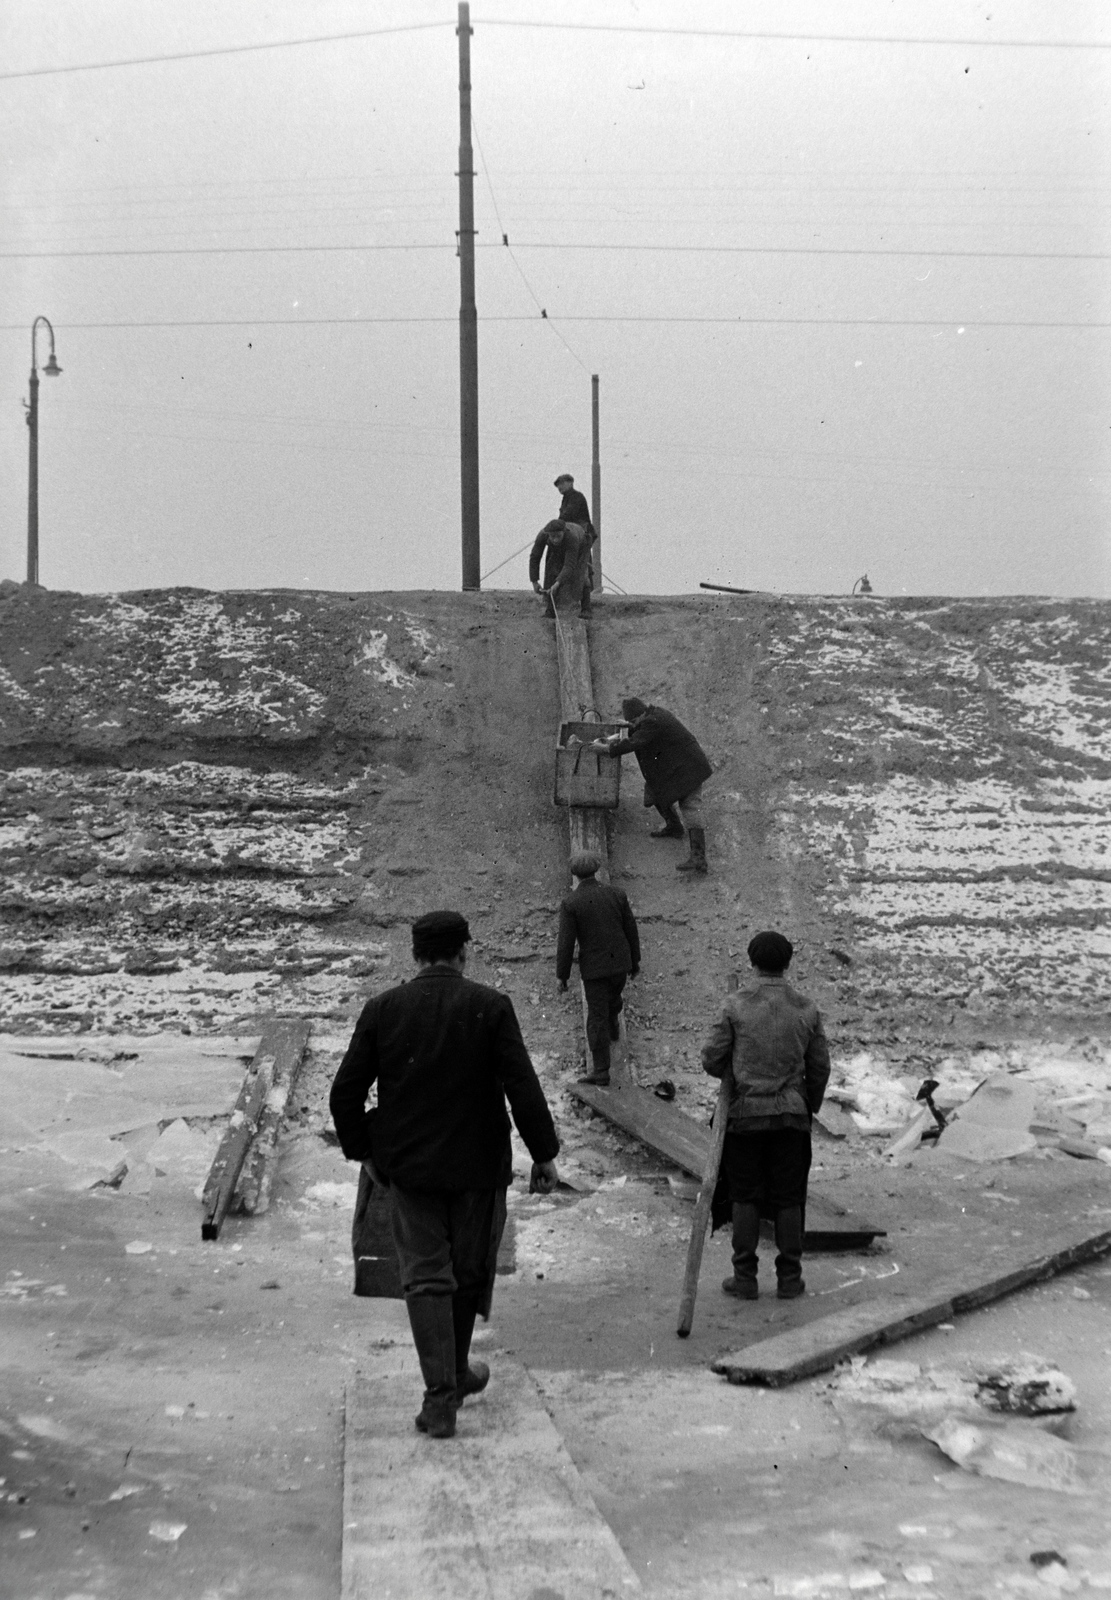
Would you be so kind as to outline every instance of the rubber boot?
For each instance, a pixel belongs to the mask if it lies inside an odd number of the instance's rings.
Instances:
[[[434,1438],[451,1438],[455,1432],[455,1416],[457,1408],[455,1344],[452,1297],[447,1294],[410,1296],[406,1301],[410,1324],[425,1387],[422,1409],[415,1421],[418,1429]]]
[[[690,853],[689,858],[678,865],[676,870],[703,875],[707,873],[707,866],[705,844],[705,834],[704,829],[693,827],[689,831]]]
[[[684,830],[681,822],[672,808],[657,806],[656,809],[664,820],[664,826],[659,829],[650,831],[650,837],[655,839],[674,838],[683,838]]]
[[[758,1298],[758,1256],[757,1251],[760,1224],[759,1209],[756,1204],[734,1204],[732,1209],[733,1229],[733,1276],[724,1280],[722,1285],[723,1291],[739,1298],[754,1300]]]
[[[489,1382],[489,1366],[482,1362],[469,1363],[468,1358],[474,1326],[478,1311],[479,1297],[474,1291],[457,1291],[452,1297],[452,1315],[454,1334],[456,1402],[461,1405],[466,1397],[483,1391]]]
[[[803,1226],[801,1208],[796,1206],[780,1210],[775,1219],[775,1239],[778,1253],[775,1262],[778,1284],[777,1293],[779,1299],[796,1299],[806,1291],[801,1268]]]

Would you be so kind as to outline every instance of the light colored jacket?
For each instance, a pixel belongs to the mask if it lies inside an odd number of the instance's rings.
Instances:
[[[730,1102],[729,1125],[740,1129],[775,1126],[783,1116],[808,1119],[820,1109],[830,1073],[829,1051],[817,1005],[790,985],[782,975],[759,975],[745,988],[727,997],[721,1018],[714,1027],[702,1051],[702,1064],[708,1074],[721,1079],[727,1067],[733,1072],[733,1094]]]

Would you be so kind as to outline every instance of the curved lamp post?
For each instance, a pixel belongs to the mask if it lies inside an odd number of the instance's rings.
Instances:
[[[48,376],[58,376],[62,369],[57,365],[54,343],[54,331],[47,317],[38,316],[32,326],[32,361],[30,375],[30,396],[26,419],[29,430],[28,527],[27,546],[27,582],[38,584],[38,400],[39,378],[36,362],[36,341],[39,324],[44,325],[50,334],[50,350],[44,371]]]

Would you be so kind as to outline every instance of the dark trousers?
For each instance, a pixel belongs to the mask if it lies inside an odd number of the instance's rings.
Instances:
[[[628,975],[623,972],[582,980],[587,1008],[586,1033],[595,1072],[609,1072],[611,1039],[618,1034],[619,1019],[623,1006],[622,992]]]
[[[787,1127],[749,1132],[727,1131],[722,1156],[722,1169],[728,1185],[732,1205],[757,1205],[761,1215],[773,1218],[782,1210],[795,1207],[805,1208],[808,1174],[811,1162],[811,1136],[808,1130]]]
[[[399,1264],[402,1289],[406,1298],[464,1293],[475,1298],[478,1312],[488,1317],[492,1295],[497,1255],[506,1219],[506,1188],[458,1191],[401,1189],[395,1182],[390,1189],[390,1222]]]

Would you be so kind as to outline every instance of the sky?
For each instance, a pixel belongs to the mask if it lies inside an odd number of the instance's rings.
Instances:
[[[878,594],[1111,596],[1111,181],[1111,10],[1101,1],[833,0],[476,0],[471,6],[483,588],[524,588],[530,540],[558,508],[557,472],[591,487],[591,374],[599,374],[602,565],[607,583],[633,593],[690,593],[706,582],[792,593],[846,593],[865,572]],[[98,592],[169,586],[394,590],[460,587],[457,7],[442,0],[6,0],[0,15],[0,135],[5,153],[0,239],[0,578],[26,576],[27,434],[23,421],[35,317],[50,318],[62,375],[40,386],[40,580],[51,588]]]

